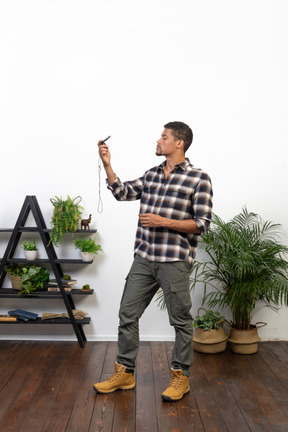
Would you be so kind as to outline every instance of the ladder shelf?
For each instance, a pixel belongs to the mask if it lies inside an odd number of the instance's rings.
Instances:
[[[71,324],[78,341],[80,347],[84,347],[84,342],[87,340],[81,325],[90,323],[91,317],[86,317],[81,320],[75,319],[72,310],[76,308],[73,299],[74,295],[78,296],[92,295],[94,290],[84,292],[79,289],[73,289],[70,291],[66,292],[62,281],[63,275],[62,264],[90,264],[94,261],[84,262],[79,259],[58,259],[55,249],[51,241],[49,245],[50,236],[49,234],[51,230],[47,228],[39,205],[36,196],[26,196],[14,228],[4,228],[0,229],[0,233],[12,233],[3,256],[0,260],[0,298],[18,298],[22,300],[29,299],[62,299],[65,305],[69,318],[60,318],[43,320],[39,317],[36,321],[31,320],[27,321],[0,321],[1,324]],[[12,289],[2,287],[6,276],[5,266],[10,263],[27,263],[26,258],[14,258],[14,254],[20,239],[21,234],[26,232],[38,232],[47,255],[48,259],[36,259],[32,261],[27,261],[31,264],[49,264],[59,287],[59,291],[44,291],[46,290],[37,291],[24,297],[20,297],[19,292]],[[26,220],[31,211],[36,223],[36,227],[25,227]],[[98,232],[94,228],[88,231],[79,229],[74,232],[84,234]]]

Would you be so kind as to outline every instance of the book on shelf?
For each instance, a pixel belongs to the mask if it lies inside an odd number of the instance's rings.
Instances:
[[[17,318],[8,314],[0,314],[0,321],[17,321]]]
[[[48,292],[60,292],[60,288],[57,286],[48,286]],[[71,292],[72,288],[71,286],[64,286],[64,290],[67,292]]]
[[[17,310],[8,311],[8,314],[19,319],[20,320],[24,321],[31,320],[35,320],[38,318],[38,314],[37,314],[27,311],[19,309],[15,309]]]
[[[20,315],[16,317],[16,322],[17,320],[24,321],[28,321],[30,320],[26,317]]]
[[[73,279],[69,280],[64,280],[66,279],[61,278],[61,283],[62,281],[63,286],[69,286],[73,285],[77,283],[77,280]],[[49,282],[48,286],[54,286],[58,287],[58,283],[56,279],[51,279]]]

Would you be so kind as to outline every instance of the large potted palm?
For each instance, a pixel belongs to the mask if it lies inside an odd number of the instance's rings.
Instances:
[[[194,264],[191,274],[191,289],[193,289],[198,281],[204,283],[204,289],[203,304],[220,309],[229,308],[232,314],[230,339],[231,349],[235,352],[245,354],[257,352],[259,338],[258,333],[259,323],[252,324],[253,314],[262,307],[268,307],[276,311],[281,304],[288,305],[288,262],[285,258],[288,247],[279,241],[281,234],[281,225],[263,220],[259,215],[250,212],[244,207],[241,213],[228,222],[224,222],[220,217],[214,214],[210,231],[202,235],[200,243],[205,247],[208,259]]]

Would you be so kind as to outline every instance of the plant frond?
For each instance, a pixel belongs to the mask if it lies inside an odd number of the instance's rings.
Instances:
[[[264,221],[258,214],[249,212],[245,206],[240,213],[231,220],[225,223],[218,215],[213,214],[211,229],[201,236],[201,245],[205,247],[208,258],[202,262],[197,261],[191,271],[191,289],[195,289],[196,283],[202,283],[204,287],[203,304],[207,303],[209,307],[230,308],[233,318],[233,325],[239,328],[248,328],[258,301],[276,311],[278,306],[282,304],[288,305],[288,263],[286,259],[288,247],[279,241],[282,234],[282,225],[268,221]]]

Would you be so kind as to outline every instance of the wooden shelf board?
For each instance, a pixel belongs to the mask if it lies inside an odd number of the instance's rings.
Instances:
[[[67,232],[66,234],[85,233],[87,234],[92,233],[96,233],[97,231],[97,229],[93,229],[85,230],[78,229],[74,232]],[[36,227],[20,227],[18,230],[18,231],[23,232],[35,232],[39,231],[38,227],[34,226]],[[13,232],[14,228],[0,228],[0,232]],[[51,229],[44,228],[42,232],[49,233],[51,232]]]
[[[7,261],[9,263],[24,263],[28,265],[29,264],[35,263],[44,264],[51,264],[50,260],[47,258],[48,259],[43,259],[27,260],[27,259],[23,257],[24,258],[8,258]],[[74,259],[64,258],[62,259],[54,259],[55,264],[56,263],[63,264],[92,264],[94,260],[90,261],[83,261],[80,259]],[[0,259],[1,263],[2,259]]]
[[[36,292],[32,294],[29,294],[22,298],[19,294],[20,291],[14,290],[10,288],[0,288],[0,298],[15,298],[19,297],[19,299],[50,299],[54,298],[57,299],[61,299],[62,297],[61,292],[50,291],[46,291],[46,290]],[[94,289],[89,290],[91,291],[85,292],[80,289],[73,289],[69,292],[65,291],[66,295],[77,295],[84,296],[91,295],[94,293]]]
[[[21,321],[22,320],[12,321],[0,321],[0,324],[21,324],[19,325],[26,324],[54,324],[71,324],[71,323],[70,319],[66,318],[60,318],[48,319],[42,320],[41,317],[35,320]],[[83,318],[85,319],[79,320],[75,320],[76,325],[81,324],[89,324],[92,318],[88,317]]]

